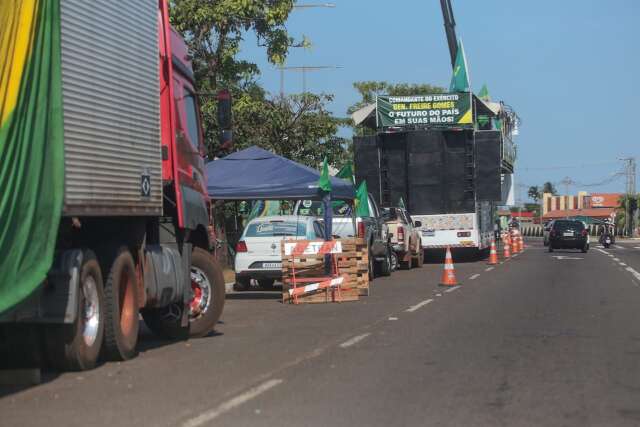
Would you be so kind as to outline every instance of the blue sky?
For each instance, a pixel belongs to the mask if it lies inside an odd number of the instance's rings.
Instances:
[[[640,132],[633,130],[639,124],[640,36],[640,0],[509,0],[453,0],[458,35],[464,42],[473,89],[476,93],[485,82],[494,100],[503,100],[517,111],[522,119],[521,133],[517,140],[519,152],[515,178],[520,184],[533,185],[548,181],[557,182],[567,175],[577,183],[588,184],[601,182],[620,170],[623,164],[616,159],[638,155]],[[293,49],[287,60],[287,66],[338,65],[340,69],[307,73],[307,90],[334,94],[335,99],[330,108],[336,115],[345,115],[346,108],[359,99],[351,83],[363,80],[383,80],[393,82],[431,83],[448,87],[451,71],[439,0],[333,0],[335,8],[294,9],[287,26],[294,37],[307,36],[313,43],[311,50]],[[267,62],[264,52],[249,35],[244,44],[242,56],[257,61],[262,71],[260,82],[272,93],[279,92],[279,72]],[[301,73],[289,72],[285,76],[286,93],[300,92],[303,87]],[[582,187],[574,186],[569,190],[585,189],[591,192],[624,190],[624,180],[620,178],[605,186]],[[299,0],[298,4],[323,2]]]

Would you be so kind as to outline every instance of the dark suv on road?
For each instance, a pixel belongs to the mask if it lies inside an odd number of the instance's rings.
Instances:
[[[549,232],[549,243],[548,248],[549,252],[553,252],[554,249],[579,249],[584,253],[588,252],[589,246],[588,232],[583,222],[575,220],[556,220],[553,223]]]

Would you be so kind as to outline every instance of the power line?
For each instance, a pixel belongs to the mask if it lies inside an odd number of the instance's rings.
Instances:
[[[520,170],[524,171],[547,170],[552,170],[571,169],[588,167],[595,166],[601,166],[608,165],[617,164],[617,162],[609,161],[610,162],[587,163],[576,165],[554,166],[540,167],[518,168]]]

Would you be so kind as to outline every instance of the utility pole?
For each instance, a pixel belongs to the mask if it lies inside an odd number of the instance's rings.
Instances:
[[[317,71],[331,69],[337,69],[342,68],[341,66],[329,65],[325,65],[321,66],[279,66],[280,74],[280,94],[281,98],[284,98],[284,71],[294,71],[302,73],[302,89],[303,93],[307,93],[307,86],[306,73],[310,71]]]
[[[632,228],[635,222],[635,217],[637,210],[635,205],[632,201],[636,196],[636,162],[634,157],[620,159],[625,163],[626,187],[626,192],[627,200],[625,212],[625,233],[630,236],[633,236]],[[632,216],[634,217],[634,221],[632,221]]]
[[[572,178],[566,177],[560,181],[560,185],[561,184],[565,186],[564,198],[565,202],[565,210],[567,220],[568,218],[568,204],[569,198],[568,200],[569,194],[569,186],[573,184],[575,184],[576,183],[570,179]]]
[[[284,99],[285,88],[284,87],[284,74],[285,70],[291,70],[302,71],[303,75],[303,93],[306,93],[306,71],[310,70],[308,71],[325,68],[325,67],[286,67],[280,64],[279,68],[280,78],[280,97]],[[334,3],[308,3],[304,4],[293,5],[292,9],[299,9],[322,8],[334,8],[336,7]],[[335,67],[325,66],[328,68],[341,68],[339,67]]]

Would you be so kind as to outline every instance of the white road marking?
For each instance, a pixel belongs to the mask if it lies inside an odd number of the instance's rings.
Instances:
[[[208,423],[223,414],[237,407],[277,386],[284,381],[281,379],[271,379],[221,404],[215,408],[204,412],[196,417],[184,422],[183,427],[198,427]]]
[[[604,254],[609,255],[608,252],[605,251],[605,250],[598,248],[594,248]]]
[[[434,296],[438,297],[441,297],[442,295],[443,294],[439,293]]]
[[[510,257],[514,258],[519,256],[519,253],[515,254],[514,254]]]
[[[620,262],[619,265],[622,266],[626,267],[628,265],[622,262]]]
[[[449,293],[454,291],[460,288],[459,284],[458,286],[455,286],[449,289],[445,290],[445,292]]]
[[[612,259],[617,262],[620,262],[620,259],[616,257],[613,257]]]
[[[480,274],[475,274],[473,275],[468,279],[473,280],[474,280],[480,276]]]
[[[489,267],[484,270],[487,272],[492,271],[494,268],[495,267]]]
[[[421,302],[415,305],[410,307],[406,310],[404,311],[409,312],[413,312],[426,305],[429,304],[435,300],[432,299],[428,299],[426,300]],[[436,296],[441,296],[441,294],[437,294]]]
[[[398,318],[396,317],[389,317],[388,320],[393,321],[398,320]]]
[[[557,255],[555,256],[551,256],[559,260],[581,260],[584,258],[577,257],[573,257],[561,255]]]
[[[640,280],[640,273],[631,267],[627,267],[626,270],[633,274],[634,277],[638,280]]]
[[[633,248],[635,249],[640,249],[640,246],[636,246],[636,247]]]
[[[372,333],[366,333],[354,337],[346,341],[341,344],[340,345],[341,348],[347,348],[354,345],[368,337]]]

